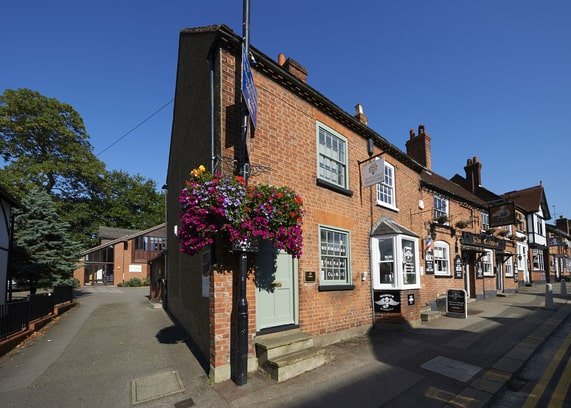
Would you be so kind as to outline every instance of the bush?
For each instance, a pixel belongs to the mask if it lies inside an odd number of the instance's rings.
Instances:
[[[117,286],[120,287],[138,287],[143,286],[143,281],[139,278],[135,277],[130,279],[129,280],[118,284]]]
[[[151,280],[150,276],[147,276],[144,281],[143,284],[143,286],[150,286]]]

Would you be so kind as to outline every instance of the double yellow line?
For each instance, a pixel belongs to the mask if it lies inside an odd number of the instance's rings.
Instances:
[[[549,382],[552,378],[555,371],[560,364],[566,352],[569,348],[571,344],[571,333],[569,333],[557,351],[554,357],[538,382],[533,389],[524,403],[523,408],[531,408],[536,407]],[[571,384],[571,360],[568,360],[563,373],[557,384],[554,392],[549,402],[548,407],[553,408],[563,407],[564,400]]]

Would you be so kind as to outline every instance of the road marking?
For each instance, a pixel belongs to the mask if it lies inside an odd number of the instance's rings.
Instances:
[[[571,344],[571,333],[566,338],[563,343],[557,351],[554,357],[540,379],[531,392],[525,402],[522,408],[531,408],[536,407],[542,395],[546,388],[548,383],[551,379],[555,371],[561,362],[564,355]]]
[[[571,360],[568,360],[564,371],[557,385],[549,404],[549,406],[555,408],[559,407],[563,407],[564,400],[571,384]]]

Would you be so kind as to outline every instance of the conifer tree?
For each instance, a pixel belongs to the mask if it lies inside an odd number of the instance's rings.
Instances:
[[[71,239],[68,231],[69,225],[61,221],[57,213],[55,205],[48,193],[38,189],[33,189],[22,200],[22,209],[14,209],[15,217],[13,265],[14,278],[19,281],[27,281],[33,294],[37,288],[44,288],[62,284],[70,284],[72,280],[72,275],[79,257],[79,245]]]

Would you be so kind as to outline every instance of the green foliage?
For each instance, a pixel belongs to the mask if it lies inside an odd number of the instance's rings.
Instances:
[[[0,97],[0,157],[5,161],[0,169],[0,179],[8,191],[20,201],[32,188],[38,188],[51,196],[62,220],[69,224],[72,238],[81,243],[84,249],[98,244],[94,237],[100,225],[133,229],[145,229],[163,222],[164,199],[157,190],[155,182],[139,175],[131,176],[121,171],[105,171],[105,164],[94,155],[82,118],[70,105],[28,89],[4,90]]]
[[[71,239],[68,231],[69,225],[61,221],[56,211],[55,205],[47,192],[33,188],[22,200],[23,209],[14,209],[14,221],[15,225],[14,236],[14,250],[11,259],[15,281],[28,281],[30,288],[43,288],[70,283],[76,262],[79,257],[79,245]]]
[[[149,276],[147,276],[143,282],[143,286],[150,286],[151,282],[151,277]]]
[[[140,175],[131,176],[127,173],[123,171],[111,171],[106,174],[104,181],[104,198],[103,203],[105,208],[102,215],[104,219],[102,225],[119,228],[134,229],[147,229],[159,224],[164,221],[164,199],[162,194],[157,192],[157,187],[154,180],[146,179]]]
[[[143,286],[143,281],[139,278],[135,277],[130,279],[129,280],[118,284],[118,287],[139,287]]]

